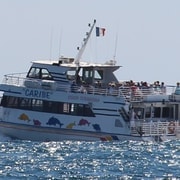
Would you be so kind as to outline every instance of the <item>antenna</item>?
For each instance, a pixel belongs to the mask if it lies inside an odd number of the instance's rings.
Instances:
[[[86,33],[86,36],[83,41],[84,41],[80,49],[79,47],[77,48],[79,51],[75,59],[75,63],[78,64],[79,64],[79,62],[86,47],[88,41],[90,37],[94,27],[96,23],[96,20],[94,20],[94,22],[92,26],[89,24],[87,25],[92,28],[90,30],[90,31]]]
[[[59,40],[59,58],[61,55],[61,51],[62,39],[62,28],[61,30]]]
[[[53,36],[53,29],[51,28],[50,41],[50,61],[52,57],[52,48]]]
[[[117,48],[118,37],[118,33],[116,34],[115,45],[115,49],[113,59],[115,62]]]

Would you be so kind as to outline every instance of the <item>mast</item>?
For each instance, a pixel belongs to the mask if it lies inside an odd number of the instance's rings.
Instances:
[[[91,27],[90,31],[86,33],[86,38],[84,38],[84,41],[80,49],[78,47],[78,51],[79,50],[77,55],[75,59],[75,64],[79,64],[79,62],[85,49],[87,44],[92,32],[94,27],[96,23],[96,20],[94,20],[94,22],[92,26],[90,25],[89,23],[89,28],[91,26]]]

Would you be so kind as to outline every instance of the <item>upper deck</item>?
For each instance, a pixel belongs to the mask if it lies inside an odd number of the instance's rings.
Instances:
[[[69,84],[63,84],[58,82],[58,81],[42,79],[27,78],[25,73],[19,73],[21,74],[17,74],[5,75],[2,83],[0,86],[0,90],[5,91],[6,87],[8,90],[8,86],[16,86],[25,88],[30,88],[41,89],[51,91],[61,91],[67,93],[81,93],[95,95],[111,96],[120,97],[124,98],[126,102],[140,102],[144,101],[145,102],[147,101],[154,102],[169,101],[169,98],[173,99],[172,98],[174,94],[176,88],[177,87],[173,86],[155,87],[154,86],[140,87],[139,87],[135,85],[130,85],[127,81],[118,83],[112,83],[102,87],[95,83],[95,84],[88,85],[90,84],[81,84],[73,86],[73,83]]]

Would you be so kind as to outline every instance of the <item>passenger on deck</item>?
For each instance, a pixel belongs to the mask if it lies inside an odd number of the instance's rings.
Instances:
[[[112,87],[110,82],[108,85],[108,89],[107,87],[108,91],[108,94],[112,94]]]
[[[109,83],[108,86],[108,94],[113,95],[113,94],[115,91],[115,83]]]
[[[161,87],[160,85],[161,93],[164,94],[166,93],[166,88],[163,81],[162,83],[161,81]]]
[[[78,92],[83,93],[87,93],[86,86],[85,88],[85,83],[84,81],[82,85],[81,83],[80,89],[79,87]]]
[[[132,95],[136,95],[137,87],[135,84],[132,84],[131,87],[131,91]]]
[[[178,81],[177,84],[175,92],[176,95],[180,95],[180,83]]]
[[[95,87],[97,88],[101,88],[102,86],[101,82],[100,81],[96,81],[98,82],[95,82]]]
[[[161,89],[160,91],[160,86],[159,81],[155,81],[154,84],[153,89],[154,87],[154,91],[157,93],[160,93]]]
[[[145,82],[141,81],[141,88],[144,89],[148,89],[149,87],[148,88],[148,84],[145,80]]]

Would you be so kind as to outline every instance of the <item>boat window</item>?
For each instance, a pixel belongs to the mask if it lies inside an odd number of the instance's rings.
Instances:
[[[9,107],[13,107],[14,106],[14,102],[15,98],[13,97],[8,97],[7,100],[7,106]]]
[[[78,71],[78,74],[81,78],[83,74],[83,69],[81,67]]]
[[[25,110],[25,109],[28,110],[44,112],[62,114],[68,114],[76,116],[82,116],[93,117],[95,116],[91,108],[90,109],[90,105],[84,104],[78,104],[70,103],[58,102],[50,101],[35,99],[27,98],[15,97],[7,96],[3,96],[1,103],[2,106],[6,107],[17,108]]]
[[[1,103],[1,106],[9,107],[13,107],[17,108],[19,103],[18,102],[18,98],[16,97],[7,96],[3,96]]]
[[[164,118],[168,118],[170,115],[170,108],[168,107],[163,107],[162,112],[162,117]]]
[[[83,72],[82,80],[88,84],[92,84],[93,80],[93,75],[94,77],[93,73],[93,69],[91,68],[85,68],[84,67]]]
[[[76,113],[81,116],[83,116],[84,112],[83,108],[84,108],[83,104],[79,104],[78,106],[77,104],[77,109]]]
[[[145,114],[145,118],[150,118],[151,116],[151,107],[147,107],[146,110]]]
[[[97,80],[102,80],[103,78],[103,71],[101,70],[97,70],[99,71],[95,70],[94,73],[94,79]]]
[[[44,69],[32,67],[29,72],[27,76],[27,77],[31,78],[44,79],[51,80],[52,78],[51,74],[47,71],[49,70],[42,68]]]
[[[94,116],[92,111],[90,107],[88,106],[90,105],[84,105],[83,117],[84,116]]]
[[[154,107],[154,117],[156,118],[160,118],[161,116],[161,108],[159,107]]]
[[[44,79],[49,80],[47,79],[51,80],[52,78],[52,77],[48,71],[47,69],[41,69],[41,78]]]
[[[67,79],[70,80],[75,80],[76,71],[74,70],[70,70],[68,71],[67,72]]]
[[[85,116],[94,117],[94,113],[92,111],[89,105],[85,104],[86,105],[82,104],[71,104],[71,113],[72,115]]]
[[[175,107],[175,115],[174,116],[177,121],[179,118],[179,104],[176,104]],[[173,108],[171,108],[171,111],[173,112]],[[172,113],[172,117],[173,117],[173,113]]]
[[[5,106],[6,108],[7,104],[7,99],[8,97],[7,96],[3,96],[1,102],[1,106]]]
[[[43,110],[44,112],[48,112],[52,111],[53,104],[51,103],[53,102],[45,101],[44,99],[43,104]]]
[[[173,120],[174,115],[173,117],[174,111],[173,107],[163,107],[162,112],[162,117],[165,118],[172,118]]]
[[[141,119],[145,118],[144,117],[144,108],[134,108],[134,113],[135,111],[136,118]]]
[[[71,104],[71,114],[74,115],[81,115],[82,117],[83,113],[83,104]]]
[[[42,111],[43,109],[43,101],[38,99],[33,99],[32,102],[32,109],[36,111]]]
[[[38,68],[32,67],[29,72],[27,76],[27,77],[32,78],[40,78],[40,68]]]
[[[63,106],[63,112],[65,113],[69,113],[69,103],[64,103]]]
[[[79,70],[79,76],[82,77],[82,81],[86,82],[87,84],[91,84],[95,81],[93,80],[99,81],[97,80],[102,80],[103,78],[103,71],[101,70],[95,70],[92,68],[84,68],[81,76],[81,72]]]
[[[19,107],[22,109],[30,109],[31,107],[31,100],[27,98],[21,98],[19,102]]]
[[[73,104],[71,104],[71,111],[70,109],[71,113],[71,114],[75,114],[75,105]]]

